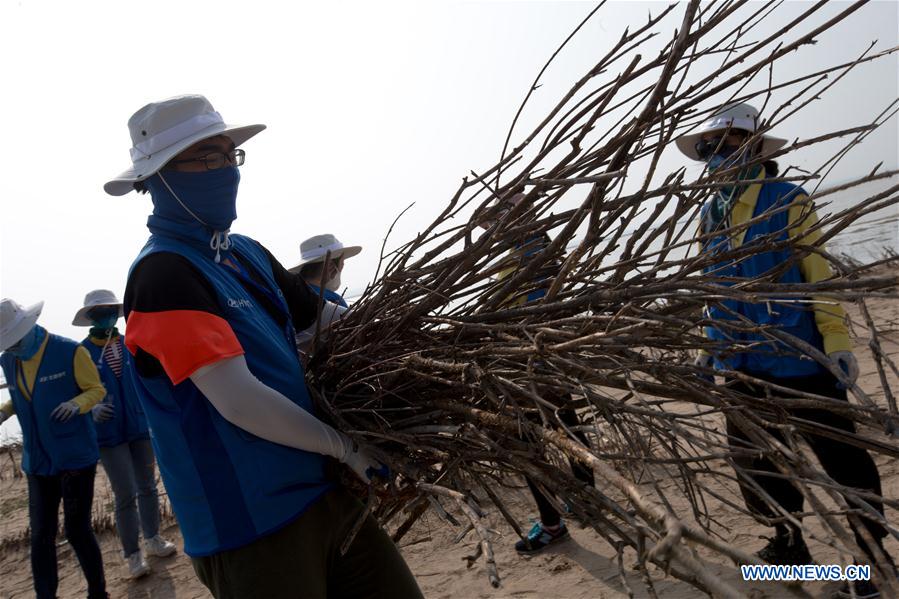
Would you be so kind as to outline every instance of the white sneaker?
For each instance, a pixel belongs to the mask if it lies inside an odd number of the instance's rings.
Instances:
[[[156,536],[145,540],[145,548],[148,555],[158,557],[166,557],[174,554],[177,550],[176,546],[172,543],[166,540],[157,534]]]
[[[136,579],[148,574],[151,570],[150,567],[145,560],[140,549],[125,558],[129,573],[127,578]]]

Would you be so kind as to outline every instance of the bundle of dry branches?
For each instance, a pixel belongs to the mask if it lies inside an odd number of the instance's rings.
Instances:
[[[822,217],[814,227],[825,233],[814,246],[772,239],[763,250],[789,245],[797,259],[816,251],[831,261],[836,276],[819,284],[779,284],[781,271],[735,283],[704,269],[723,260],[741,260],[761,249],[754,245],[711,256],[696,251],[698,212],[703,202],[726,180],[727,171],[688,180],[686,170],[658,174],[659,158],[674,140],[729,102],[750,101],[762,108],[761,134],[803,109],[853,68],[896,51],[891,49],[776,85],[771,74],[776,63],[862,7],[860,1],[803,34],[792,33],[811,22],[824,3],[818,3],[765,39],[746,42],[762,23],[777,18],[777,6],[735,0],[702,4],[695,1],[671,6],[619,40],[518,146],[504,152],[498,165],[467,178],[437,218],[414,239],[383,256],[376,277],[344,321],[319,348],[309,368],[309,386],[323,411],[343,430],[368,446],[399,475],[376,509],[382,520],[399,519],[398,539],[427,508],[465,514],[477,535],[492,584],[500,583],[477,497],[487,498],[522,536],[495,486],[511,475],[525,475],[563,499],[574,517],[595,530],[620,552],[632,548],[645,572],[649,562],[713,595],[735,598],[741,594],[710,573],[694,549],[697,545],[739,563],[760,563],[757,558],[723,541],[707,508],[710,478],[736,479],[723,462],[741,472],[722,426],[725,411],[752,435],[747,452],[765,453],[802,492],[811,511],[802,523],[780,509],[780,519],[804,527],[816,519],[831,537],[824,540],[849,559],[865,557],[840,515],[858,518],[859,509],[882,521],[869,502],[872,494],[839,486],[810,459],[800,433],[837,434],[789,414],[787,406],[832,409],[862,425],[858,434],[841,434],[843,442],[895,457],[899,449],[884,433],[893,433],[896,403],[887,381],[899,372],[878,345],[877,327],[864,304],[868,296],[896,297],[899,276],[871,274],[876,264],[850,265],[825,251],[823,244],[863,216],[899,203],[899,184],[858,202],[853,208]],[[808,394],[762,399],[735,392],[710,370],[691,365],[690,354],[710,344],[702,335],[703,308],[733,300],[781,305],[792,302],[808,306],[813,295],[817,301],[856,302],[864,315],[887,407],[877,405],[868,391],[850,384],[851,404]],[[841,138],[845,145],[813,173],[785,172],[781,179],[808,186],[826,174],[845,152],[897,112],[896,101],[852,128],[793,142],[756,162],[783,156],[796,149]],[[820,352],[778,331],[748,322],[736,324],[822,363],[845,383],[845,375]],[[682,12],[675,34],[656,57],[635,54]],[[594,468],[598,484],[589,488],[558,463],[566,455]],[[592,441],[588,445],[557,417],[560,408],[576,408]],[[875,171],[838,189],[809,194],[820,211],[833,192],[897,174]],[[671,507],[674,493],[686,499],[691,510],[680,514]],[[513,302],[538,288],[546,292],[534,302]],[[794,89],[788,101],[772,107],[770,97]],[[544,239],[537,252],[521,251],[533,239]],[[775,437],[765,423],[777,422],[785,436]],[[525,198],[510,209],[506,201],[519,193]],[[734,351],[773,351],[768,347],[740,347]],[[737,501],[726,500],[731,509],[746,511]],[[877,497],[895,509],[899,502]]]

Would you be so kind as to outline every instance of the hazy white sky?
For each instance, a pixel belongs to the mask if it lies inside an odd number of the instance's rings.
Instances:
[[[0,294],[25,304],[46,300],[42,323],[53,332],[80,339],[86,331],[69,325],[86,292],[99,286],[123,294],[127,269],[147,236],[145,222],[151,208],[148,196],[108,197],[101,184],[129,165],[127,118],[147,102],[182,93],[204,93],[230,123],[266,123],[270,128],[247,143],[234,230],[257,238],[289,267],[298,257],[301,238],[332,231],[346,243],[364,245],[365,252],[348,263],[342,279],[354,291],[362,288],[377,262],[377,250],[390,222],[406,205],[417,202],[395,231],[395,242],[408,240],[446,204],[465,174],[494,165],[513,114],[543,62],[594,5],[577,2],[220,2],[122,1],[7,0],[0,4],[0,40],[4,84],[0,102],[4,133],[0,149]],[[787,122],[779,133],[791,139],[866,122],[898,95],[899,62],[893,57],[852,73],[813,108]],[[618,38],[625,27],[638,25],[667,4],[612,1],[587,25],[546,76],[522,122],[533,125]],[[776,79],[785,79],[853,58],[875,39],[881,49],[899,44],[899,3],[884,0],[872,2],[834,31],[790,56],[775,71]],[[896,120],[852,153],[833,174],[833,182],[861,173],[883,159],[889,169],[898,167]],[[782,17],[769,23],[753,39],[766,35],[811,4],[793,0],[777,10]],[[822,157],[824,148],[797,155],[793,163],[810,166]],[[681,167],[685,160],[672,149],[663,159],[663,170]],[[821,23],[847,5],[832,1],[814,23]],[[669,34],[679,25],[683,13],[679,7],[662,28]]]

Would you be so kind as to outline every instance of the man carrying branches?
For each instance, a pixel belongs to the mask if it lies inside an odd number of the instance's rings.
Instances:
[[[420,590],[397,548],[359,502],[326,475],[327,456],[347,464],[366,485],[387,468],[343,434],[316,418],[295,344],[295,331],[312,325],[318,316],[319,298],[300,277],[289,272],[260,244],[249,237],[229,234],[236,215],[237,190],[245,152],[237,147],[264,129],[264,125],[228,126],[203,95],[185,95],[145,105],[130,118],[132,167],[104,185],[108,194],[120,196],[136,189],[150,194],[154,210],[147,223],[152,234],[130,270],[124,301],[128,330],[125,344],[134,357],[136,390],[149,422],[160,470],[197,575],[217,599],[250,597],[293,598],[301,591],[304,597],[420,597]],[[341,550],[351,531],[357,531],[348,549]]]

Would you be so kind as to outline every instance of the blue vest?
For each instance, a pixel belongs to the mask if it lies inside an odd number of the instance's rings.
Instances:
[[[99,447],[114,447],[123,443],[149,438],[147,422],[139,401],[132,377],[127,372],[133,368],[131,355],[125,349],[120,337],[109,342],[120,343],[122,348],[122,367],[121,376],[117,377],[113,371],[102,358],[103,347],[95,344],[88,337],[81,343],[89,352],[98,370],[107,393],[103,401],[113,405],[115,412],[113,418],[104,422],[95,424]]]
[[[348,309],[348,305],[344,299],[343,296],[329,289],[324,288],[324,299],[331,302]],[[317,286],[309,284],[308,286],[317,294],[321,295],[322,289]]]
[[[36,376],[30,402],[21,392],[18,383],[22,363],[13,355],[7,352],[0,355],[0,362],[23,434],[23,451],[22,468],[25,473],[42,476],[53,476],[65,471],[86,468],[98,462],[98,449],[95,432],[90,413],[74,416],[64,423],[50,417],[51,412],[62,403],[73,399],[82,392],[76,381],[73,362],[78,342],[48,333],[46,346]]]
[[[727,325],[727,321],[737,321],[741,315],[751,323],[773,327],[798,338],[823,351],[823,340],[817,328],[810,303],[795,304],[778,302],[776,298],[762,303],[751,303],[729,299],[709,307],[708,315],[717,324],[705,327],[708,339],[719,341],[724,351],[734,344],[753,344],[754,351],[715,356],[715,367],[724,370],[729,369],[781,378],[815,375],[825,370],[810,357],[804,357],[795,349],[757,333],[742,332]],[[776,243],[788,239],[788,210],[784,209],[750,226],[747,230],[741,247],[757,246],[760,251],[739,260],[728,259],[705,269],[705,273],[720,277],[733,277],[739,279],[756,279],[789,262],[793,255],[792,249],[766,250],[767,238]],[[773,182],[762,184],[753,216],[753,220],[768,211],[788,206],[795,197],[806,193],[801,188],[784,182]],[[719,235],[706,242],[704,251],[715,253],[729,251],[731,242],[728,235]],[[797,259],[780,277],[779,282],[787,284],[804,282]],[[709,208],[708,202],[702,209],[702,219]],[[731,286],[728,281],[720,285]]]
[[[175,386],[167,376],[142,377],[135,368],[131,370],[149,425],[160,471],[184,537],[186,553],[196,558],[243,546],[290,523],[332,487],[324,473],[325,457],[264,440],[226,421],[188,378]],[[232,268],[218,263],[188,244],[166,236],[152,235],[131,268],[153,253],[171,252],[186,258],[211,284],[225,317],[242,346],[249,369],[258,379],[309,412],[314,412],[294,343],[294,333],[285,301],[273,277],[269,260],[263,249],[251,239],[231,234],[232,254],[264,279],[267,292],[285,314],[287,325],[281,327],[247,289],[247,285]]]

